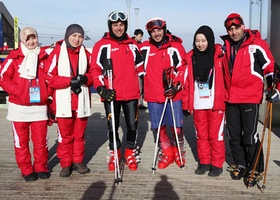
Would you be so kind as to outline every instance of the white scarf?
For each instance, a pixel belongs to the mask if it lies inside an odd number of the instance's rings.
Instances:
[[[21,43],[20,47],[25,57],[18,70],[19,74],[20,72],[20,77],[27,79],[32,79],[36,78],[37,68],[38,60],[38,56],[40,52],[40,47],[36,47],[35,49],[31,50],[28,49]]]
[[[56,92],[56,117],[72,117],[71,104],[71,90],[70,85],[69,87],[62,89],[57,89]],[[81,86],[82,91],[78,96],[78,118],[80,118],[90,116],[90,101],[88,88],[85,84]],[[61,44],[61,49],[60,54],[58,60],[58,74],[59,76],[63,76],[70,77],[70,64],[66,45],[65,41]],[[84,46],[81,46],[79,53],[79,59],[78,68],[79,74],[85,74],[87,69],[87,59],[85,50]]]

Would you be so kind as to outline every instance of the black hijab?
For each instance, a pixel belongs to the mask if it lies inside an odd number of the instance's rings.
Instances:
[[[209,87],[211,88],[212,87],[213,77],[214,55],[215,51],[215,41],[214,34],[212,30],[209,26],[203,25],[205,26],[202,26],[195,32],[193,44],[193,52],[194,50],[193,57],[193,64],[194,80],[207,81],[209,75],[212,68],[212,71],[209,82]],[[195,43],[195,39],[197,34],[203,34],[206,38],[208,42],[208,45],[205,51],[201,51],[196,47]]]

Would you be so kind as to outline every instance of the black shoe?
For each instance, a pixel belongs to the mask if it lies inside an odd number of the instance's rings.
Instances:
[[[69,166],[69,167],[62,168],[61,173],[60,171],[60,176],[63,177],[69,177],[71,175],[72,171],[72,167]]]
[[[208,174],[208,176],[213,177],[217,177],[223,172],[223,168],[219,168],[214,166],[212,166]]]
[[[207,170],[208,171],[209,171],[211,167],[211,165],[209,164],[199,164],[197,169],[195,171],[196,174],[201,175],[205,174]]]
[[[246,175],[244,178],[244,182],[247,187],[252,187],[256,185],[261,179],[262,181],[263,173],[259,173],[259,172],[255,170],[253,174],[252,175],[252,170],[250,170]]]
[[[235,180],[239,180],[243,177],[245,176],[246,172],[246,168],[244,166],[240,165],[232,165],[228,167],[227,170],[228,172],[229,170],[232,179]]]
[[[51,173],[49,172],[39,172],[37,173],[39,178],[42,179],[48,179],[51,175]]]
[[[75,170],[79,173],[81,174],[85,174],[90,172],[90,170],[87,166],[82,163],[73,163],[73,170]]]
[[[148,109],[147,108],[147,107],[143,105],[139,105],[138,108],[144,110]]]
[[[38,175],[34,172],[26,176],[23,175],[24,180],[27,182],[32,181],[36,181],[38,179]]]

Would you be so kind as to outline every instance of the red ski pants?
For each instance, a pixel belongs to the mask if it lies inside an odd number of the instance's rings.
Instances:
[[[86,129],[88,120],[88,117],[81,118],[77,118],[77,113],[78,112],[74,111],[72,113],[72,117],[68,118],[57,118],[58,128],[58,139],[57,156],[60,160],[60,164],[62,168],[68,167],[73,165],[72,164],[73,162],[78,163],[82,163],[84,158],[85,150],[85,146],[84,133]]]
[[[220,110],[214,110],[194,110],[193,116],[197,139],[197,151],[200,164],[211,164],[216,167],[221,168],[225,160],[225,155],[224,130],[224,124],[225,116],[224,111]]]
[[[26,176],[34,172],[48,172],[47,164],[48,158],[47,134],[47,119],[42,121],[28,122],[12,122],[12,128],[14,140],[14,146],[16,161],[21,171],[22,175]],[[34,162],[32,166],[31,155],[29,147],[30,136],[33,143],[33,152]]]

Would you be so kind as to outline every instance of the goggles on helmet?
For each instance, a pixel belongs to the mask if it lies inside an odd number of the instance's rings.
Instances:
[[[226,29],[228,29],[233,25],[237,26],[241,26],[243,23],[243,22],[242,18],[229,18],[225,20],[224,25]]]
[[[122,21],[126,21],[128,17],[127,16],[126,14],[120,11],[116,11],[114,12],[113,12],[109,15],[108,20],[113,22],[117,22],[118,20]]]
[[[157,28],[160,29],[164,27],[165,25],[166,27],[166,22],[162,20],[158,19],[154,20],[149,21],[146,25],[146,29],[149,31],[153,31],[152,30]]]

